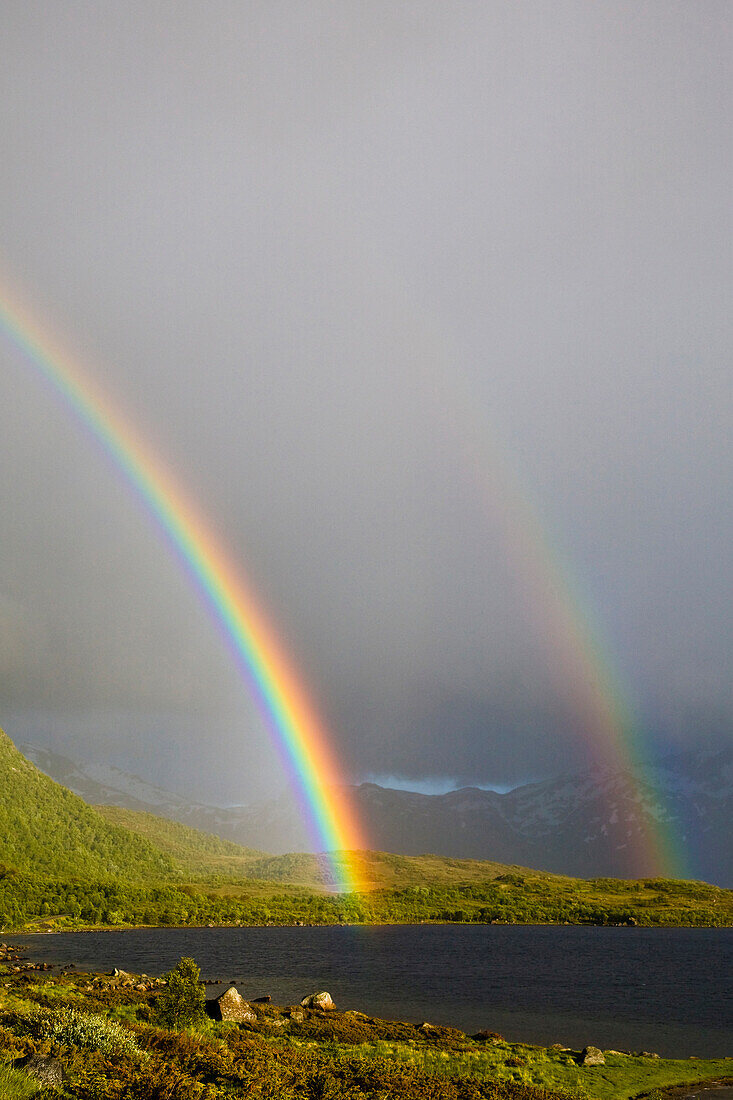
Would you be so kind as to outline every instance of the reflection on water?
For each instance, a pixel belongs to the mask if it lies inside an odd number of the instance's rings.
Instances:
[[[590,1043],[607,1049],[650,1050],[669,1056],[719,1057],[733,1054],[731,1003],[728,986],[733,954],[733,930],[426,925],[378,927],[159,929],[7,938],[28,945],[34,958],[107,971],[114,966],[137,972],[162,973],[185,955],[193,956],[202,968],[202,976],[235,983],[247,999],[269,993],[275,1003],[291,1003],[317,989],[329,989],[339,1008],[355,1008],[377,1016],[452,1025],[471,1033],[487,1027],[511,1039],[547,1044],[560,1042],[577,1049]]]

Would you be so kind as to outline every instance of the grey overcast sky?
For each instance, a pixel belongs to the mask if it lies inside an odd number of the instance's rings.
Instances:
[[[246,571],[327,719],[347,777],[391,776],[412,783],[506,785],[593,761],[593,738],[574,702],[583,691],[581,665],[565,656],[544,539],[564,562],[570,582],[639,716],[641,741],[672,751],[731,733],[731,100],[732,12],[729,0],[604,2],[482,0],[478,3],[153,2],[6,2],[0,18],[0,279],[75,356],[172,469]],[[10,734],[117,763],[204,799],[243,802],[278,790],[284,781],[267,734],[214,628],[139,503],[19,352],[0,333],[0,705]]]

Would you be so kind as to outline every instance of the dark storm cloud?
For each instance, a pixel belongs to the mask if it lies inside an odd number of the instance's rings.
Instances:
[[[246,566],[325,712],[350,774],[452,775],[468,782],[505,782],[554,770],[588,753],[571,704],[575,669],[559,660],[542,598],[528,599],[527,577],[547,575],[548,550],[511,520],[503,462],[566,557],[577,588],[657,741],[675,745],[730,724],[730,449],[729,320],[730,14],[726,3],[700,5],[547,3],[463,5],[404,4],[6,5],[3,30],[3,277],[59,332],[169,463]],[[185,580],[176,572],[128,490],[9,345],[3,341],[0,414],[2,546],[0,684],[8,713],[56,715],[53,735],[120,747],[127,712],[130,760],[180,737],[179,784],[193,783],[202,761],[226,800],[281,781],[262,724]]]

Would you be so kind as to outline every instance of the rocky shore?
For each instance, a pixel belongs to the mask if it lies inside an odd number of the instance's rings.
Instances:
[[[488,1028],[473,1035],[426,1021],[415,1023],[380,1019],[355,1010],[341,1011],[327,990],[304,991],[298,1003],[274,1005],[266,992],[213,982],[197,994],[206,1013],[186,1030],[161,1028],[158,1008],[168,988],[165,977],[131,973],[119,968],[103,975],[27,960],[21,949],[0,944],[0,1071],[38,1084],[43,1096],[62,1095],[80,1100],[209,1100],[240,1095],[287,1100],[315,1097],[370,1100],[387,1095],[406,1100],[559,1100],[569,1092],[605,1100],[626,1100],[661,1090],[682,1096],[711,1085],[733,1084],[733,1059],[665,1059],[645,1050],[602,1050],[590,1040],[583,1049],[510,1043]]]

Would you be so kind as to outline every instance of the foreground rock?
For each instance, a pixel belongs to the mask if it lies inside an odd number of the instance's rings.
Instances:
[[[207,1012],[213,1019],[223,1021],[230,1021],[242,1023],[253,1023],[257,1018],[256,1014],[249,1005],[242,997],[233,985],[219,997],[206,1003]]]
[[[318,1008],[326,1010],[333,1010],[337,1007],[328,992],[324,991],[308,995],[301,1000],[300,1005],[307,1008]]]
[[[580,1054],[579,1064],[584,1066],[605,1065],[605,1058],[603,1052],[598,1048],[594,1046],[586,1046]]]
[[[31,1054],[14,1062],[14,1068],[22,1070],[30,1076],[41,1086],[55,1088],[60,1088],[63,1083],[63,1072],[61,1064],[55,1057],[38,1054]]]

